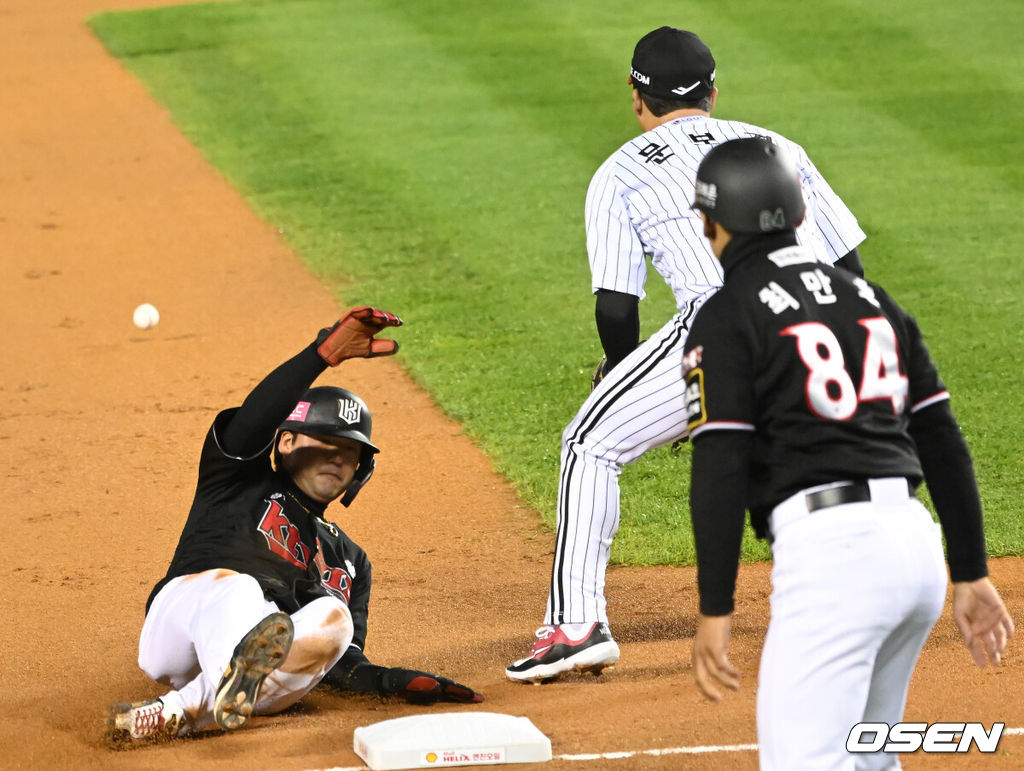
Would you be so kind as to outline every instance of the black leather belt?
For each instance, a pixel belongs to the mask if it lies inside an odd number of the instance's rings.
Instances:
[[[813,512],[825,508],[844,504],[871,501],[871,494],[869,485],[865,480],[852,483],[815,492],[804,495],[808,512]],[[907,485],[909,497],[914,495],[914,488],[908,480]]]

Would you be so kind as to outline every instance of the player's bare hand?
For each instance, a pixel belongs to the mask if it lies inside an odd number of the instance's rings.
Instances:
[[[732,665],[727,656],[727,652],[731,629],[731,616],[702,616],[694,639],[692,658],[694,677],[699,688],[706,697],[715,702],[720,702],[723,696],[721,686],[737,692],[740,687],[740,672]]]
[[[989,662],[996,666],[1001,665],[1001,656],[1009,639],[1015,631],[1013,622],[999,594],[987,577],[971,582],[954,582],[953,601],[953,617],[976,664],[983,669]]]
[[[331,327],[322,329],[317,339],[319,355],[330,365],[334,366],[349,358],[368,358],[392,355],[397,352],[399,345],[397,341],[388,339],[376,339],[375,335],[388,327],[394,327],[403,325],[402,320],[394,314],[367,306],[363,306],[351,310]]]

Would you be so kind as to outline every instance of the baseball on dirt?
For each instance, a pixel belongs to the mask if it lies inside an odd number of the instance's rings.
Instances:
[[[160,318],[158,310],[151,304],[145,303],[138,306],[134,311],[133,316],[133,320],[136,327],[143,330],[156,326]]]

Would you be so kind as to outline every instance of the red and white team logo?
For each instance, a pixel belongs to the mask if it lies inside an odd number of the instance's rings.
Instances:
[[[265,538],[268,546],[273,553],[289,562],[297,567],[304,569],[308,566],[310,555],[309,547],[302,542],[298,528],[293,524],[283,512],[283,507],[278,501],[271,499],[268,503],[267,509],[259,522],[258,529]]]
[[[352,577],[345,569],[328,565],[322,555],[322,546],[318,538],[317,544],[318,550],[314,558],[314,562],[320,571],[322,584],[328,592],[342,600],[348,605],[350,599],[352,584]]]

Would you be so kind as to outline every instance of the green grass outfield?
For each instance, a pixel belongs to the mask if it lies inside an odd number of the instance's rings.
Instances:
[[[802,3],[755,0],[633,3],[454,0],[247,0],[101,15],[89,21],[100,38],[170,111],[179,127],[333,288],[340,307],[369,302],[403,315],[401,362],[549,523],[553,523],[560,433],[588,392],[590,371],[599,357],[582,224],[583,199],[590,176],[607,155],[639,131],[629,109],[628,61],[639,36],[665,23],[697,30],[717,55],[720,98],[716,114],[773,128],[801,143],[856,214],[869,237],[861,249],[867,271],[919,318],[975,457],[992,555],[1024,554],[1024,480],[1022,370],[1024,359],[1024,271],[1021,238],[1024,207],[1024,62],[1018,45],[1024,10],[1019,0],[988,0],[981,9],[948,0],[830,0]],[[674,456],[667,448],[650,454],[623,472],[623,521],[612,559],[632,564],[693,563],[687,503],[689,448]],[[674,312],[668,290],[652,270],[642,310],[644,335],[659,327]],[[280,287],[279,312],[302,300]],[[764,558],[768,550],[747,538],[746,557]]]

